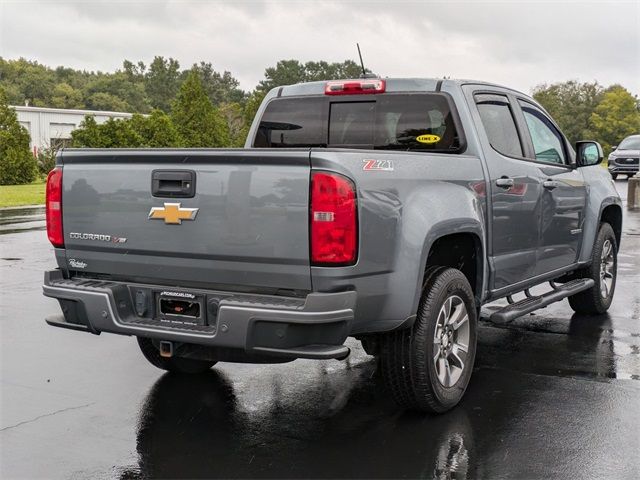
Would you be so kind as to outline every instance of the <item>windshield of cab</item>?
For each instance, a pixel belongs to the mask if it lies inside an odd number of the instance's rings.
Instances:
[[[628,137],[623,140],[618,147],[618,149],[631,150],[640,150],[640,136],[631,136],[633,137]]]

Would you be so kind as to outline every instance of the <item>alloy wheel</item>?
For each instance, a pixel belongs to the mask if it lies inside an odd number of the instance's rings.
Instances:
[[[600,290],[602,298],[608,298],[613,287],[614,273],[614,266],[615,262],[614,255],[614,248],[612,243],[608,238],[604,243],[602,249],[601,257],[600,280]]]
[[[462,375],[467,358],[470,335],[469,317],[466,306],[460,297],[456,295],[452,295],[445,300],[438,314],[437,322],[434,334],[433,346],[435,371],[440,384],[448,388],[456,384]]]

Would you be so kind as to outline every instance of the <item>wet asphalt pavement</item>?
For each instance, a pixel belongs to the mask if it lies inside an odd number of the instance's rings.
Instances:
[[[640,213],[626,213],[615,299],[609,314],[594,318],[574,315],[566,300],[501,327],[482,319],[475,371],[465,398],[456,409],[439,417],[398,412],[380,384],[374,359],[366,355],[356,341],[349,341],[353,353],[346,361],[298,361],[281,365],[220,364],[207,375],[192,377],[169,376],[146,363],[133,338],[105,334],[98,336],[48,327],[43,317],[59,310],[58,303],[41,295],[42,272],[55,266],[40,211],[25,209],[0,212],[0,333],[1,337],[0,478],[60,477],[64,478],[243,477],[572,478],[640,478]],[[626,195],[626,181],[616,182],[621,195]]]

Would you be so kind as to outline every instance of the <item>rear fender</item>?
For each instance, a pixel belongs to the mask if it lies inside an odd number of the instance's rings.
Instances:
[[[475,195],[467,185],[438,181],[414,182],[415,188],[397,196],[393,202],[378,191],[361,188],[359,192],[361,237],[358,264],[349,267],[333,268],[312,267],[313,288],[317,291],[337,291],[343,289],[353,289],[359,292],[352,334],[388,331],[411,323],[417,311],[428,254],[431,247],[438,238],[455,233],[472,233],[479,239],[482,249],[481,262],[485,259],[484,251],[483,200]],[[477,271],[486,272],[486,268]]]
[[[481,303],[487,284],[487,273],[485,240],[486,234],[483,219],[483,213],[477,198],[465,189],[458,190],[448,198],[456,198],[455,204],[439,209],[432,209],[421,225],[421,233],[423,238],[418,269],[414,272],[415,278],[412,306],[412,313],[416,314],[422,293],[424,272],[426,271],[429,253],[435,242],[439,239],[454,234],[467,233],[473,235],[481,251],[477,256],[477,263],[476,267],[479,274],[474,283],[470,284],[476,293],[476,302]]]

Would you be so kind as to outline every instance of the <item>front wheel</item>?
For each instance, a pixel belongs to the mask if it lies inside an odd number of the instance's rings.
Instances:
[[[473,293],[468,281],[459,269],[436,267],[429,270],[418,309],[417,317],[412,328],[390,332],[382,336],[379,358],[382,375],[396,402],[403,408],[427,412],[441,413],[453,408],[462,398],[472,373],[476,349],[476,311]]]
[[[616,180],[618,176],[618,174],[616,173],[611,173],[611,176],[613,180]]]
[[[160,369],[174,373],[193,374],[203,373],[209,370],[217,362],[211,361],[201,360],[177,357],[163,357],[153,343],[151,339],[147,338],[137,337],[138,344],[143,355],[151,364]]]
[[[591,278],[595,281],[594,287],[569,297],[569,304],[575,312],[590,315],[595,315],[605,313],[611,305],[616,285],[617,269],[617,241],[612,227],[607,223],[602,223],[598,232],[592,253],[592,257],[590,266],[577,272],[577,278]]]

